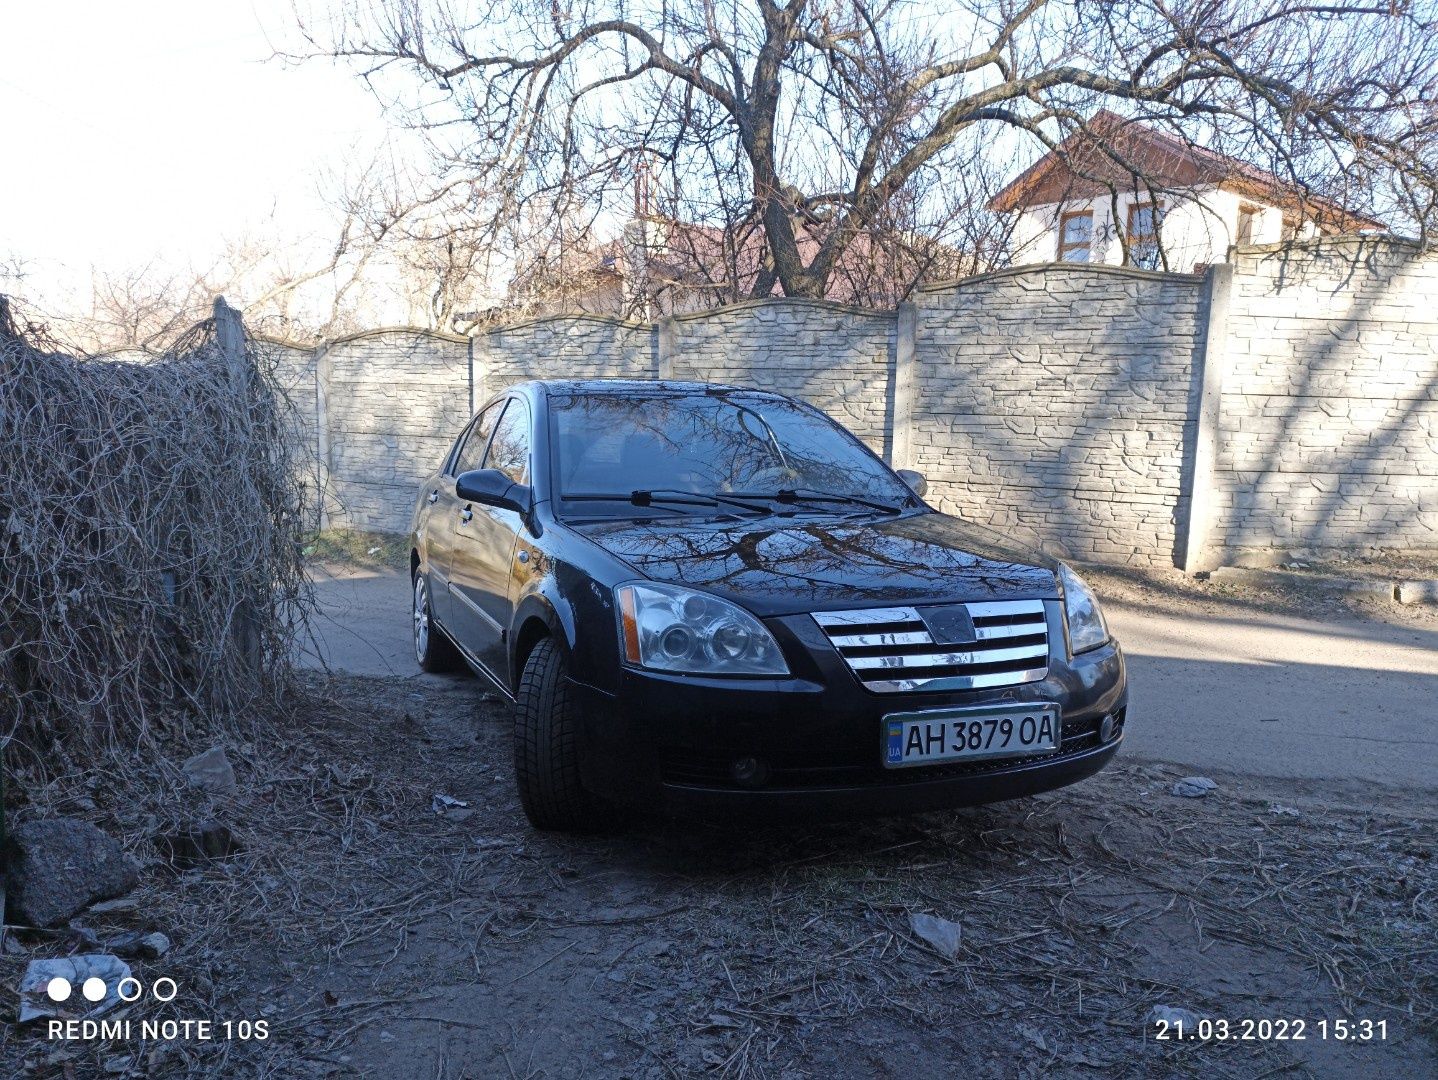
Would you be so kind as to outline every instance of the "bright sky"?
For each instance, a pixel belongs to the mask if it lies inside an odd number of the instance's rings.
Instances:
[[[297,234],[320,234],[328,217],[316,192],[319,173],[370,159],[389,131],[378,105],[351,71],[319,61],[298,68],[267,59],[275,46],[294,43],[290,0],[139,0],[47,0],[5,5],[5,62],[0,67],[0,115],[5,116],[7,159],[0,173],[0,265],[17,255],[29,265],[25,290],[35,301],[70,282],[87,282],[89,266],[142,265],[155,256],[203,266],[229,238],[264,223],[271,215]]]

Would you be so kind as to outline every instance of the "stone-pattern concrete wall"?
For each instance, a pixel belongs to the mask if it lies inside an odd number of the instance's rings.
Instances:
[[[1396,243],[1338,241],[1289,250],[1247,249],[1236,252],[1229,301],[1211,300],[1212,278],[1152,274],[1110,267],[1038,265],[924,289],[897,315],[798,300],[761,301],[639,325],[586,315],[540,320],[465,340],[403,329],[359,335],[310,352],[266,343],[317,451],[332,526],[405,531],[420,481],[438,463],[476,405],[515,381],[534,377],[659,376],[754,385],[804,397],[848,426],[894,463],[926,472],[936,505],[1083,560],[1180,566],[1208,541],[1207,563],[1239,548],[1438,548],[1438,261]],[[1201,495],[1208,512],[1195,515],[1197,540],[1187,537],[1189,504]],[[1211,477],[1197,475],[1195,460],[1215,460]]]
[[[1203,347],[1203,278],[1091,266],[1046,265],[978,277],[917,293],[912,434],[913,465],[929,479],[931,501],[961,516],[1034,540],[1080,560],[1174,565],[1178,522],[1185,512],[1180,470],[1196,402],[1195,359]]]
[[[260,363],[268,365],[276,380],[294,408],[297,433],[307,447],[314,449],[318,444],[316,388],[315,384],[316,354],[314,350],[285,342],[261,339],[253,343],[259,354]]]
[[[867,311],[824,302],[782,299],[748,302],[714,310],[672,317],[659,331],[665,338],[663,374],[671,378],[752,386],[801,398],[830,414],[886,457],[892,432],[892,392],[895,321],[893,312]]]
[[[1438,548],[1438,260],[1421,257],[1413,247],[1348,239],[1290,253],[1274,246],[1236,252],[1233,295],[1229,314],[1215,484],[1215,543],[1228,549]]]
[[[376,531],[406,531],[421,481],[441,461],[470,415],[468,341],[413,331],[380,331],[337,341],[319,352],[316,362],[328,437],[320,442],[322,464],[329,478],[326,505],[329,524]]]
[[[650,325],[625,322],[598,316],[561,316],[498,329],[476,338],[476,379],[483,383],[477,387],[476,404],[482,404],[488,397],[514,383],[534,378],[654,377],[657,372],[656,328]]]

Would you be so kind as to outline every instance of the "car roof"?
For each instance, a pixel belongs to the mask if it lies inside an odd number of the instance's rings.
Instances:
[[[666,394],[691,394],[743,392],[778,398],[785,396],[776,392],[750,387],[719,383],[664,379],[608,378],[588,378],[584,379],[554,379],[532,380],[524,385],[547,394],[631,394],[638,395],[659,393]]]

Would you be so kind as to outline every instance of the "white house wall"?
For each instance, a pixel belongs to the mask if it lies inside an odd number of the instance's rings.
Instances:
[[[1228,250],[1235,241],[1240,205],[1259,205],[1225,190],[1212,188],[1185,196],[1166,196],[1161,200],[1166,207],[1160,233],[1171,271],[1192,272],[1196,266],[1226,262]],[[1122,247],[1114,221],[1126,225],[1130,205],[1150,201],[1146,195],[1120,194],[1117,199],[1117,219],[1113,214],[1114,204],[1108,195],[1090,199],[1030,206],[1019,214],[1013,234],[1016,265],[1058,261],[1059,222],[1064,213],[1088,211],[1093,215],[1093,242],[1090,261],[1097,264],[1122,265]],[[1261,205],[1250,243],[1258,244],[1277,243],[1282,239],[1282,211],[1275,207]]]

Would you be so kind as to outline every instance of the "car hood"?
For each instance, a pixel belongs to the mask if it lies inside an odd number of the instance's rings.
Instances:
[[[892,603],[942,602],[1058,597],[1054,561],[995,532],[940,513],[920,511],[894,517],[774,516],[742,521],[681,519],[592,523],[577,527],[579,532],[650,579],[699,588],[732,599],[761,616]]]

